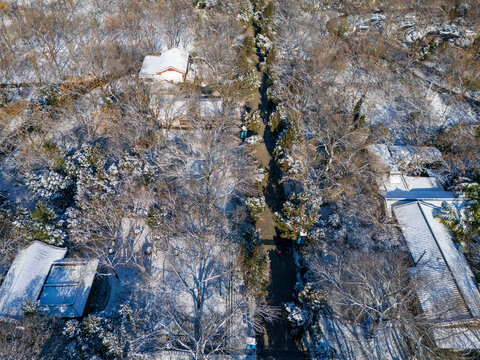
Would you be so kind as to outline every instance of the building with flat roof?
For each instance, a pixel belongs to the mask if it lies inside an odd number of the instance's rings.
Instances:
[[[55,261],[52,265],[50,271],[39,296],[39,305],[40,311],[53,315],[57,315],[63,317],[73,318],[82,316],[91,288],[98,265],[98,259],[93,260],[81,259],[66,259]]]

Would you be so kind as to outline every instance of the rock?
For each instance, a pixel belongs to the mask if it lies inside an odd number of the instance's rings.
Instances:
[[[339,215],[337,213],[333,213],[335,214],[330,215],[328,219],[328,225],[332,227],[337,229],[341,227],[340,226],[341,224]]]

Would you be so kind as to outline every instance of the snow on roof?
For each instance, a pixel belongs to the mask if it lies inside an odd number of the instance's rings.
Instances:
[[[406,176],[402,174],[396,174],[391,176],[390,182],[383,182],[383,189],[385,193],[385,198],[395,200],[437,199],[454,200],[456,196],[451,192],[445,191],[436,178],[432,177],[418,177]]]
[[[437,347],[444,349],[463,351],[466,349],[479,349],[480,339],[480,324],[464,324],[460,323],[447,324],[444,326],[438,326],[432,329],[431,333]]]
[[[416,289],[423,311],[430,320],[435,321],[471,320],[480,318],[480,295],[475,278],[464,257],[456,248],[453,243],[451,235],[444,225],[434,216],[439,208],[423,201],[414,201],[402,205],[394,206],[393,210],[400,225],[406,242],[416,266],[410,270],[416,285]],[[450,330],[448,340],[453,348],[465,339],[457,339]],[[443,344],[447,346],[444,338]]]
[[[23,318],[23,314],[22,305],[29,300],[36,301],[42,289],[42,287],[48,275],[51,265],[57,260],[63,259],[67,250],[66,248],[61,248],[46,244],[35,240],[30,246],[18,253],[9,270],[0,289],[0,317],[19,319]]]
[[[201,117],[213,117],[220,116],[223,112],[223,102],[220,98],[200,97],[188,98],[175,96],[168,94],[158,94],[151,97],[150,107],[158,112],[158,117],[167,119],[184,118],[189,115],[189,110],[193,112],[197,111]]]
[[[387,168],[387,170],[391,172],[398,171],[398,168],[391,155],[390,152],[388,145],[382,144],[375,144],[367,147],[368,152],[376,158],[379,162],[381,164]]]
[[[179,48],[173,48],[164,52],[159,56],[147,55],[144,60],[139,76],[140,78],[144,78],[161,73],[169,69],[173,69],[186,75],[188,69],[189,53]]]
[[[402,331],[392,323],[384,323],[377,328],[372,338],[367,338],[363,327],[348,323],[340,318],[330,317],[326,315],[322,315],[318,320],[318,324],[324,339],[330,348],[335,349],[335,359],[352,360],[370,360],[374,359],[391,360],[404,359],[408,358],[408,350],[402,340]]]
[[[395,145],[375,144],[367,148],[370,154],[372,155],[391,172],[397,172],[401,168],[408,168],[408,166],[415,164],[433,164],[442,161],[442,154],[437,148],[433,147],[396,146]]]
[[[98,259],[93,260],[81,259],[66,259],[54,262],[39,298],[39,306],[40,310],[48,314],[71,318],[76,317],[81,317],[83,313],[98,265]]]

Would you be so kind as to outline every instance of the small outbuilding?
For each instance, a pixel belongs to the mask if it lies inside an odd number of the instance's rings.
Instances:
[[[21,320],[24,316],[23,305],[28,302],[38,302],[40,311],[49,314],[70,318],[82,316],[98,265],[98,260],[72,259],[63,259],[68,249],[49,245],[39,241],[34,241],[30,246],[19,252],[12,264],[0,288],[0,320]]]
[[[200,96],[201,97],[192,97],[188,98],[169,94],[156,94],[151,96],[150,109],[160,122],[162,126],[169,127],[185,128],[191,126],[192,120],[195,118],[203,120],[214,119],[223,115],[223,103],[220,98]]]
[[[98,259],[91,260],[85,259],[66,259],[55,261],[52,265],[50,271],[39,297],[39,305],[40,311],[53,315],[70,318],[81,317],[85,308],[98,265]]]
[[[144,79],[149,79],[157,81],[168,81],[174,83],[181,83],[185,82],[190,69],[190,54],[184,50],[177,48],[173,48],[164,52],[159,56],[150,55],[146,56],[139,74],[139,78]]]

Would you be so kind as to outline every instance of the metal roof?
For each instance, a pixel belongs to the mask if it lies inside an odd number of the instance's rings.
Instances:
[[[443,324],[455,321],[464,321],[473,320],[476,325],[480,315],[480,294],[474,276],[463,255],[456,249],[450,233],[440,221],[434,216],[439,208],[423,201],[414,201],[402,205],[394,206],[393,210],[400,225],[409,249],[416,267],[410,269],[422,309],[429,320],[441,323],[441,329],[434,334],[449,334],[449,338],[444,338],[436,344],[440,347],[453,349],[461,347],[465,342],[464,337],[454,336],[457,330],[448,330]],[[479,329],[474,329],[471,336],[479,336]]]
[[[53,263],[50,272],[39,297],[40,311],[53,315],[72,318],[82,316],[91,288],[98,265],[98,259],[93,260],[81,259],[65,259]]]
[[[39,302],[39,310],[45,313],[65,317],[78,317],[82,316],[98,265],[98,260],[74,259],[63,259],[68,248],[61,248],[49,245],[35,240],[30,246],[18,253],[10,268],[0,289],[0,318],[17,320],[23,318],[24,314],[22,307],[27,301]]]
[[[67,250],[66,248],[61,248],[46,244],[35,240],[30,246],[22,250],[18,253],[9,270],[0,289],[0,317],[19,319],[23,318],[23,312],[22,307],[25,302],[37,300],[52,264],[57,260],[63,259]]]

